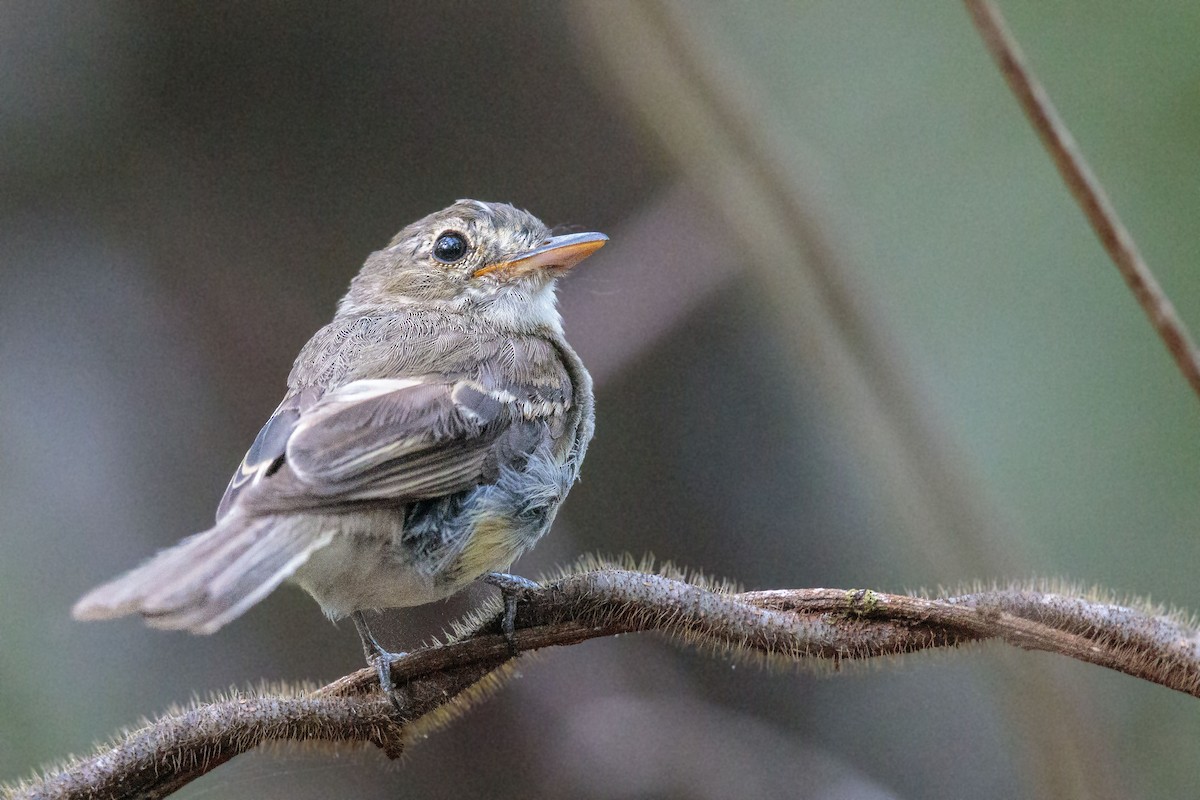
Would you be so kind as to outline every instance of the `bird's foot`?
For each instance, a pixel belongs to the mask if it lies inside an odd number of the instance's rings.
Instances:
[[[382,692],[388,697],[396,712],[401,714],[405,713],[405,708],[397,692],[391,676],[391,669],[393,663],[408,654],[403,652],[381,651],[373,658],[368,660],[368,664],[374,667],[378,675]]]
[[[521,598],[528,592],[540,590],[541,586],[535,582],[519,576],[505,573],[491,572],[483,576],[479,579],[500,589],[504,606],[504,611],[501,623],[501,628],[509,647],[510,654],[514,656],[518,655],[518,650],[515,643],[515,622],[517,607]]]
[[[361,640],[368,665],[376,670],[382,692],[387,696],[398,713],[404,713],[405,710],[397,693],[391,673],[392,664],[408,654],[401,652],[391,652],[382,647],[367,625],[363,614],[360,610],[352,615]]]

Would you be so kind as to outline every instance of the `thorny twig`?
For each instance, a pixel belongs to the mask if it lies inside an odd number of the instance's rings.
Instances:
[[[1200,641],[1194,627],[1177,619],[1108,602],[1036,588],[1009,588],[936,598],[888,594],[865,590],[807,589],[729,593],[658,574],[608,568],[572,575],[530,593],[521,604],[513,643],[519,653],[627,632],[658,631],[701,647],[778,663],[841,663],[995,639],[1026,649],[1045,650],[1103,666],[1200,697]],[[314,691],[251,694],[202,705],[161,719],[127,735],[94,754],[14,789],[14,798],[100,798],[163,797],[236,755],[269,740],[317,740],[373,744],[395,758],[414,725],[453,707],[465,691],[491,679],[513,657],[494,617],[449,642],[416,650],[393,664],[393,675],[404,712],[397,715],[379,694],[375,671],[365,668]]]

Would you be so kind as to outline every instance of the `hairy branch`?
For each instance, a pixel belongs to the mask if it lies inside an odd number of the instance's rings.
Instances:
[[[1056,165],[1065,183],[1082,209],[1101,242],[1172,355],[1178,367],[1195,392],[1200,396],[1200,354],[1185,325],[1139,252],[1132,236],[1122,223],[1111,203],[1045,91],[1025,62],[1024,57],[998,9],[988,0],[965,0],[968,10],[988,49]]]
[[[842,663],[995,639],[1023,648],[1057,653],[1128,674],[1200,697],[1200,636],[1192,624],[1152,609],[1140,609],[1039,587],[998,589],[937,598],[887,594],[866,590],[806,589],[735,593],[665,575],[603,567],[565,577],[527,595],[520,606],[514,642],[518,653],[627,632],[656,631],[713,650],[780,663]],[[161,798],[238,754],[270,740],[370,743],[396,758],[409,736],[444,720],[472,694],[497,682],[495,675],[514,655],[499,630],[497,616],[477,621],[448,642],[417,650],[392,665],[403,713],[379,695],[374,671],[365,668],[312,692],[251,693],[198,706],[161,719],[127,735],[94,754],[13,789],[15,798]]]

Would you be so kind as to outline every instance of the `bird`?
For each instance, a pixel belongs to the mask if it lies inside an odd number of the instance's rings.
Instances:
[[[395,700],[390,665],[403,654],[385,650],[370,630],[364,612],[421,605],[450,596],[480,578],[499,587],[505,602],[503,629],[511,647],[517,596],[534,584],[505,571],[546,533],[578,475],[595,427],[592,378],[564,336],[555,290],[557,280],[609,241],[603,233],[553,234],[538,218],[509,204],[461,200],[402,229],[385,248],[370,254],[337,306],[335,316],[303,346],[291,370],[284,399],[257,435],[218,503],[216,522],[80,598],[71,611],[81,621],[139,614],[154,628],[210,634],[240,616],[285,581],[297,584],[311,595],[330,620],[353,619],[369,665],[376,669],[382,690]]]

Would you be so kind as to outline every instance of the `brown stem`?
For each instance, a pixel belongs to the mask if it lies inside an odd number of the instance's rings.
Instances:
[[[1026,63],[1023,55],[998,9],[988,0],[965,0],[968,10],[988,49],[1056,165],[1060,174],[1129,287],[1172,355],[1178,367],[1195,392],[1200,396],[1200,355],[1185,325],[1139,252],[1131,235],[1120,220],[1111,203],[1045,91]]]
[[[1200,646],[1197,631],[1177,620],[1102,601],[1027,588],[1003,589],[932,599],[862,590],[808,589],[724,593],[665,576],[620,569],[601,569],[565,577],[528,596],[521,605],[513,643],[522,652],[626,632],[661,631],[683,641],[732,653],[794,663],[860,660],[995,638],[1018,647],[1052,652],[1112,669],[1200,697]],[[244,751],[271,740],[318,740],[375,744],[391,757],[398,756],[410,724],[446,706],[513,658],[495,619],[489,619],[450,643],[415,650],[392,666],[403,713],[379,696],[374,670],[363,669],[312,692],[285,691],[274,695],[246,695],[202,705],[158,720],[87,756],[13,790],[13,798],[161,798]]]

